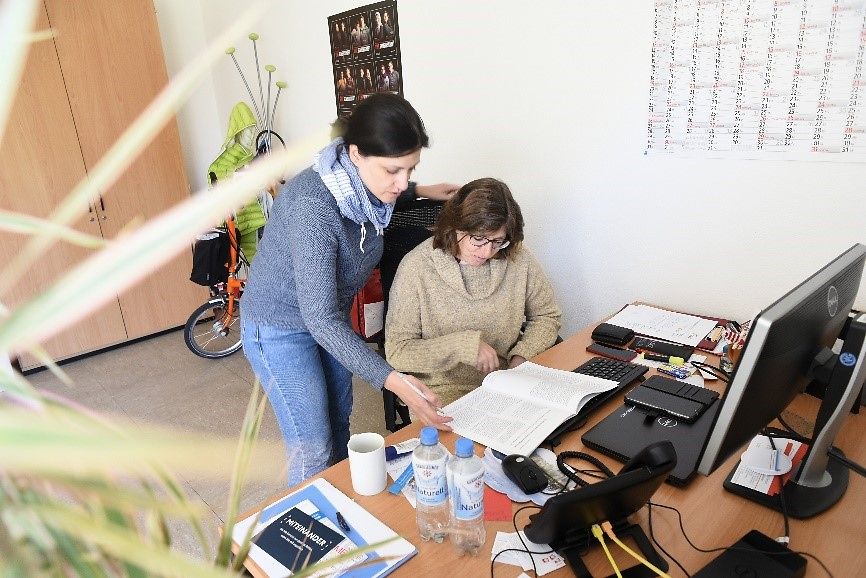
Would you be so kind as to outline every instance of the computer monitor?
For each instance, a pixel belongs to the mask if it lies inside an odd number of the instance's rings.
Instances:
[[[828,452],[836,434],[864,383],[864,331],[866,315],[851,322],[841,354],[833,356],[830,351],[849,317],[860,284],[866,258],[866,246],[858,244],[849,249],[760,313],[754,320],[738,363],[734,370],[712,428],[703,448],[697,470],[707,476],[777,417],[811,380],[816,358],[825,363],[835,364],[816,420],[810,448],[797,471],[783,488],[788,513],[796,517],[808,517],[824,511],[841,498],[847,486],[848,471],[834,461],[829,463]],[[736,490],[727,482],[725,487],[773,507],[780,507],[779,496],[767,498],[745,490]]]

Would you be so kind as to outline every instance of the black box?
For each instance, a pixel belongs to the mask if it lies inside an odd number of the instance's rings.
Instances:
[[[628,344],[634,337],[634,331],[630,329],[606,323],[602,323],[594,329],[591,336],[593,341],[604,344],[622,347]]]

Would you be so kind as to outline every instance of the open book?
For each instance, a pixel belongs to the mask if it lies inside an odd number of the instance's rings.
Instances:
[[[617,386],[617,382],[566,371],[553,369],[530,362],[526,362],[513,369],[495,371],[486,376],[481,386],[442,409],[443,413],[454,418],[450,424],[456,433],[503,453],[528,455],[538,447],[548,435],[567,419],[577,414],[586,402],[594,396]]]
[[[255,514],[241,520],[233,528],[232,536],[235,546],[241,543],[254,523],[249,558],[263,574],[271,578],[290,576],[304,567],[319,563],[321,570],[312,576],[336,575],[369,578],[387,575],[416,552],[415,546],[402,538],[392,541],[371,552],[361,553],[326,567],[328,560],[348,554],[361,547],[398,537],[393,531],[324,479],[319,479],[263,509],[257,522]]]

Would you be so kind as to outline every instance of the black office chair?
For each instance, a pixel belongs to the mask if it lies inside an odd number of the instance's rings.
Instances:
[[[422,242],[432,236],[432,227],[442,208],[444,202],[427,199],[419,199],[402,204],[398,202],[388,227],[384,230],[384,250],[379,265],[384,296],[385,317],[387,316],[389,293],[399,264],[404,256]],[[399,402],[398,397],[388,390],[383,389],[383,398],[386,428],[392,433],[411,423],[408,407]],[[378,343],[380,351],[384,354],[384,331]]]

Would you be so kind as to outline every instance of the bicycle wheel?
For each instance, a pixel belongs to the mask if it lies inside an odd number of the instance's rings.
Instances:
[[[228,356],[239,350],[242,346],[240,334],[240,300],[235,300],[233,315],[226,323],[225,316],[227,304],[226,298],[223,296],[212,299],[198,307],[191,315],[187,321],[184,330],[185,343],[193,353],[205,358],[219,358]]]

